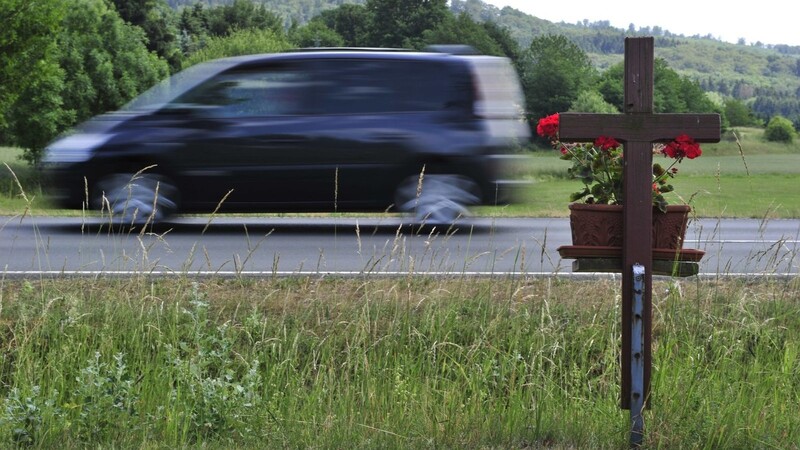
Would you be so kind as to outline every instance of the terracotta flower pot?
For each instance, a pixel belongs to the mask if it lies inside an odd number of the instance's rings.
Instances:
[[[569,204],[573,246],[621,247],[623,238],[623,207],[619,205],[605,205],[573,203]],[[668,205],[666,214],[654,208],[653,215],[653,249],[681,249],[687,227],[690,207],[686,205]]]

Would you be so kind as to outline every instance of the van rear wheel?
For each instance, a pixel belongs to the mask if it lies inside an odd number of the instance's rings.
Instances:
[[[439,225],[451,225],[461,218],[469,216],[468,206],[478,204],[480,200],[479,187],[470,179],[461,175],[449,174],[424,174],[420,176],[409,177],[403,181],[396,191],[396,206],[399,211],[411,214],[416,224]]]

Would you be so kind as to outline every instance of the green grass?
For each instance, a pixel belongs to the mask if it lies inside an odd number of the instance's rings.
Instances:
[[[690,202],[698,217],[735,217],[800,218],[800,195],[794,195],[796,186],[800,185],[800,142],[786,144],[765,142],[762,129],[745,128],[726,133],[719,144],[703,144],[703,156],[693,160],[686,160],[678,166],[679,172],[673,183],[676,193],[667,197],[672,203]],[[567,205],[569,194],[581,187],[578,182],[566,178],[567,162],[560,160],[553,150],[542,150],[529,153],[528,165],[518,165],[516,176],[533,183],[522,193],[523,203],[502,207],[486,207],[476,208],[477,215],[495,217],[509,216],[520,217],[564,217],[568,215]],[[24,199],[16,181],[8,169],[0,166],[0,214],[13,215],[30,208],[40,215],[78,215],[82,212],[59,211],[52,208],[42,187],[38,173],[19,159],[19,149],[0,147],[0,161],[8,164],[19,180],[26,195]]]
[[[7,279],[0,276],[0,447],[76,448],[628,448],[629,412],[619,410],[620,280],[512,277],[499,279],[435,278],[409,274],[403,278],[188,279],[184,278]],[[752,281],[694,278],[681,280],[657,279],[653,288],[653,346],[652,409],[645,412],[646,448],[800,448],[800,285],[797,279]],[[800,217],[791,192],[797,184],[797,152],[767,145],[757,154],[746,154],[747,170],[737,149],[709,147],[702,158],[684,163],[676,185],[701,213],[714,216]],[[549,153],[535,153],[521,175],[533,180],[528,204],[482,211],[490,215],[565,215],[565,197],[577,185],[563,177],[563,162]],[[35,215],[61,213],[47,208],[36,171],[14,159],[16,149],[0,149],[16,176],[0,176],[0,198],[13,215],[33,207]]]
[[[628,412],[619,409],[619,281],[570,282],[557,279],[359,279],[193,280],[133,278],[126,280],[3,281],[0,285],[0,342],[3,357],[0,372],[0,447],[76,448],[627,448]],[[800,430],[800,305],[797,282],[658,281],[654,291],[652,409],[645,413],[647,448],[799,448]]]
[[[32,206],[44,210],[51,210],[42,187],[40,175],[32,166],[20,159],[21,149],[0,146],[0,215],[13,215],[20,214]]]
[[[724,175],[690,175],[680,174],[673,183],[680,194],[680,198],[673,194],[667,195],[668,202],[678,204],[683,203],[682,198],[691,205],[698,217],[796,218],[800,218],[800,196],[794,193],[800,183],[800,174]],[[477,215],[528,217],[564,217],[568,215],[567,200],[572,192],[578,190],[579,185],[575,181],[562,178],[549,178],[536,181],[525,193],[526,203],[500,208],[480,208]],[[786,165],[792,171],[800,162],[800,155],[794,158],[794,166]]]
[[[793,193],[800,181],[800,143],[786,144],[764,142],[762,129],[736,130],[739,144],[730,132],[719,144],[703,144],[703,156],[693,160],[684,160],[678,167],[679,171],[673,183],[677,192],[667,195],[668,201],[678,204],[687,202],[692,205],[698,217],[800,218],[800,196]],[[503,208],[480,208],[478,214],[493,216],[520,216],[563,217],[568,214],[566,206],[570,194],[583,188],[579,182],[568,179],[566,173],[569,163],[559,159],[555,151],[547,149],[531,153],[526,167],[518,169],[518,175],[533,183],[523,195],[524,203]],[[654,161],[666,166],[667,160],[660,161],[662,157],[654,157]]]

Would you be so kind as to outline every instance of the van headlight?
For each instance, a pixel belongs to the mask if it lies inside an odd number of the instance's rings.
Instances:
[[[57,140],[53,142],[45,148],[42,163],[73,163],[86,161],[91,157],[93,150],[107,142],[111,137],[111,135],[105,134],[83,133],[76,133]]]

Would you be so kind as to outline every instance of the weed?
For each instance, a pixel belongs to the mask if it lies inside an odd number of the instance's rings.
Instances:
[[[4,357],[0,445],[131,447],[395,447],[619,447],[627,441],[627,414],[619,409],[619,284],[613,280],[516,279],[507,285],[496,280],[447,279],[416,276],[411,278],[214,280],[169,279],[42,281],[6,280],[2,285],[2,323],[10,332],[0,334]],[[798,442],[800,426],[793,411],[800,407],[800,307],[797,282],[699,280],[657,280],[654,290],[653,409],[646,412],[646,445],[656,447],[785,447],[786,442]]]

